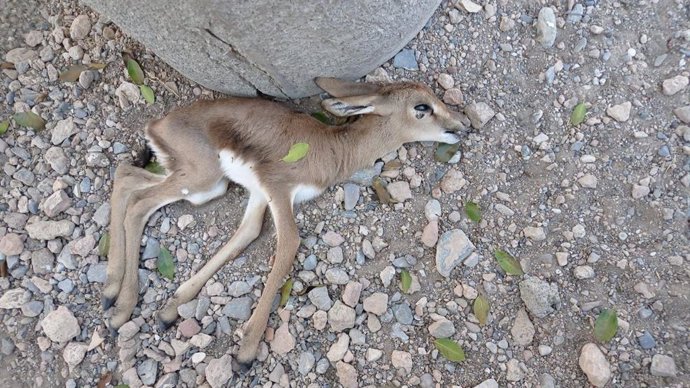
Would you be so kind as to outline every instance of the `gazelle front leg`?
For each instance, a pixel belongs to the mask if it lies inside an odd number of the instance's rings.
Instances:
[[[260,235],[263,218],[267,204],[265,197],[261,192],[250,192],[250,196],[245,213],[238,229],[228,242],[195,274],[181,285],[163,309],[158,314],[159,321],[162,329],[169,327],[178,316],[177,307],[193,299],[210,278],[223,266],[229,261],[235,258],[253,241]]]
[[[266,282],[257,306],[245,327],[240,347],[237,356],[237,361],[247,367],[252,363],[256,356],[258,345],[266,328],[275,295],[282,285],[285,277],[291,268],[300,243],[298,229],[294,219],[292,207],[292,200],[289,194],[282,192],[278,194],[272,193],[272,200],[269,205],[277,232],[277,246],[274,264]]]

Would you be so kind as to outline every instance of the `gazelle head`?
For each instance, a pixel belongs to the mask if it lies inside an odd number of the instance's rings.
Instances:
[[[377,116],[389,123],[388,128],[395,128],[397,133],[392,134],[400,137],[404,142],[431,141],[454,144],[460,141],[460,137],[455,133],[463,127],[458,113],[450,110],[443,102],[438,99],[428,87],[422,84],[410,82],[398,83],[385,85],[369,83],[355,83],[332,78],[316,78],[317,85],[334,97],[327,99],[322,102],[323,109],[339,117],[367,114]]]

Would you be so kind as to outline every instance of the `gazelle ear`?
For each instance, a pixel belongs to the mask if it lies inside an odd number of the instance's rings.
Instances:
[[[322,101],[322,107],[329,112],[336,116],[342,117],[365,114],[371,113],[375,113],[376,108],[374,102],[378,96],[356,96],[352,97],[336,98],[327,99]]]
[[[332,96],[337,98],[346,97],[368,95],[376,94],[380,90],[380,85],[369,83],[360,83],[342,80],[334,78],[324,77],[318,77],[313,81],[322,89],[327,92]]]

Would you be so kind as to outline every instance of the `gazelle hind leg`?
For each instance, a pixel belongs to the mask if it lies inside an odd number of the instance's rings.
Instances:
[[[116,308],[110,320],[110,328],[117,329],[129,319],[138,301],[138,272],[140,243],[144,227],[151,214],[161,207],[192,195],[197,195],[198,198],[203,197],[205,192],[215,192],[217,197],[224,192],[217,190],[218,182],[223,178],[218,174],[212,174],[200,175],[179,173],[168,177],[160,184],[136,191],[130,194],[127,205],[124,221],[124,227],[126,238],[124,274],[120,291],[116,303]],[[206,195],[207,201],[211,197]]]
[[[141,168],[125,164],[121,164],[116,170],[115,174],[111,199],[111,212],[109,232],[110,238],[106,276],[106,282],[102,294],[102,305],[104,310],[110,308],[118,296],[124,273],[125,261],[125,250],[126,242],[124,225],[127,203],[131,194],[138,190],[160,184],[166,176],[157,175]]]
[[[195,298],[201,289],[212,276],[229,261],[234,259],[253,241],[260,235],[263,218],[267,204],[266,200],[263,194],[259,192],[251,192],[249,200],[243,218],[237,230],[227,243],[194,275],[180,286],[165,306],[158,314],[159,322],[162,329],[167,329],[178,317],[177,307]]]

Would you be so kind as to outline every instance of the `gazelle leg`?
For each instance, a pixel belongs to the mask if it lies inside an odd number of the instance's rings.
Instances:
[[[246,366],[255,359],[259,343],[266,328],[275,295],[283,284],[284,278],[291,268],[300,243],[298,229],[294,219],[292,208],[292,201],[289,195],[282,193],[279,195],[273,195],[272,200],[269,204],[277,232],[277,240],[276,257],[260,298],[258,304],[244,329],[242,341],[237,356],[237,361]]]
[[[114,313],[110,320],[110,328],[117,329],[129,319],[138,299],[138,272],[140,243],[146,221],[152,213],[161,207],[183,198],[179,185],[172,176],[165,181],[158,185],[146,188],[132,193],[128,200],[126,214],[124,220],[124,227],[126,239],[124,274]]]
[[[172,297],[158,314],[159,321],[162,328],[167,328],[174,322],[178,315],[177,308],[181,305],[193,299],[212,276],[229,261],[235,258],[253,241],[260,235],[263,218],[267,204],[266,200],[263,194],[259,192],[252,192],[242,220],[236,232],[230,239],[200,270],[178,288]]]
[[[165,177],[131,165],[122,164],[116,169],[111,200],[110,235],[110,241],[108,254],[107,275],[105,286],[102,295],[102,303],[104,310],[110,308],[118,296],[125,269],[125,250],[126,243],[124,223],[127,205],[130,195],[135,191],[161,183]]]

